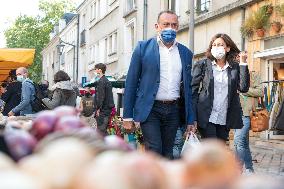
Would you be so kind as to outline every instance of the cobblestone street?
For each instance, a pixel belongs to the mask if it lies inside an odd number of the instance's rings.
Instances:
[[[279,178],[284,178],[284,141],[269,140],[269,141],[251,138],[251,148],[254,166],[256,173],[256,174],[267,175],[268,175]]]

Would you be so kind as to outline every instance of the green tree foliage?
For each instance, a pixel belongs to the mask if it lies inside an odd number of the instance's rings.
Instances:
[[[49,41],[49,36],[54,26],[59,20],[65,12],[69,12],[74,11],[74,4],[67,0],[41,0],[39,3],[40,14],[34,17],[30,16],[23,15],[19,15],[11,26],[5,32],[6,43],[8,48],[35,48],[36,52],[34,62],[29,69],[30,77],[35,81],[40,81],[42,73],[42,59],[41,52],[46,45]]]

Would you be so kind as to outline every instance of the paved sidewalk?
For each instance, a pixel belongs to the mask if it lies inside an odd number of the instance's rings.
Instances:
[[[256,174],[267,175],[279,178],[283,178],[284,180],[284,141],[269,140],[265,140],[257,138],[251,137],[250,140],[250,145],[253,159],[254,167]]]

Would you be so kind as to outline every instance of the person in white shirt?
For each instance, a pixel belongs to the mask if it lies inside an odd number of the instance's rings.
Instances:
[[[133,126],[133,121],[140,122],[141,127],[146,149],[156,152],[169,159],[173,159],[173,148],[175,136],[178,128],[181,124],[180,116],[184,116],[187,127],[187,131],[195,131],[194,121],[195,117],[192,106],[191,99],[191,68],[193,53],[186,47],[176,41],[176,35],[179,25],[177,15],[171,11],[162,11],[158,16],[157,22],[155,26],[157,33],[156,37],[138,43],[136,48],[133,53],[127,76],[124,97],[124,111],[123,115],[124,121],[123,125],[125,129],[131,129]]]
[[[193,106],[196,113],[198,128],[203,138],[216,138],[227,142],[230,129],[239,129],[243,127],[242,116],[242,110],[239,97],[239,92],[246,93],[249,89],[250,80],[248,67],[246,62],[247,58],[247,52],[241,52],[231,38],[226,34],[216,34],[211,40],[206,54],[207,58],[195,63],[193,68],[192,75]]]

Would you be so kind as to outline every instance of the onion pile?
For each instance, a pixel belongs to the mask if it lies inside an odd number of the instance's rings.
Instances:
[[[56,111],[50,111],[46,110],[39,113],[35,119],[34,119],[31,130],[30,132],[39,140],[40,140],[50,133],[53,132],[56,121],[57,123],[58,118],[55,112]]]
[[[70,131],[71,130],[78,129],[84,127],[84,123],[81,121],[79,117],[71,116],[65,116],[61,118],[56,122],[54,129],[55,131],[66,132]]]
[[[13,160],[8,157],[7,155],[0,152],[0,170],[2,170],[2,171],[6,169],[12,169],[16,167],[16,165],[13,161]]]
[[[201,142],[200,146],[190,149],[184,153],[182,159],[174,161],[165,160],[157,155],[147,152],[143,153],[135,151],[121,138],[115,135],[103,137],[97,133],[94,129],[85,126],[78,116],[78,112],[75,108],[65,106],[59,107],[52,111],[46,111],[40,112],[34,120],[30,129],[14,121],[9,121],[1,136],[4,141],[4,145],[8,148],[11,159],[0,152],[0,188],[11,189],[19,188],[24,189],[137,189],[184,189],[188,188],[209,189],[219,189],[221,188],[232,189],[232,184],[237,182],[240,184],[235,184],[233,189],[239,189],[243,184],[239,182],[240,170],[239,164],[231,150],[221,142],[213,141],[207,141]]]
[[[13,159],[17,161],[22,158],[32,153],[34,148],[35,148],[37,142],[35,138],[29,133],[26,131],[21,129],[7,128],[4,133],[4,138],[6,142],[6,144]]]
[[[118,149],[126,151],[130,151],[134,150],[131,146],[126,143],[122,138],[115,135],[109,135],[105,137],[104,140],[107,146],[111,149]]]
[[[33,155],[22,160],[19,164],[22,170],[39,179],[46,183],[53,189],[66,189],[71,187],[74,177],[86,164],[92,160],[95,155],[90,147],[80,140],[75,138],[67,137],[65,138],[59,139],[52,142],[43,148],[37,155]]]
[[[238,162],[235,156],[231,150],[223,143],[219,141],[210,139],[212,140],[203,141],[201,145],[196,148],[190,148],[184,155],[184,159],[186,163],[187,171],[186,170],[187,181],[188,187],[193,186],[197,186],[203,188],[217,189],[222,188],[226,188],[237,179],[241,175],[241,170]]]
[[[0,170],[0,188],[3,189],[49,189],[46,185],[38,180],[37,180],[23,172],[15,169],[11,170]]]

